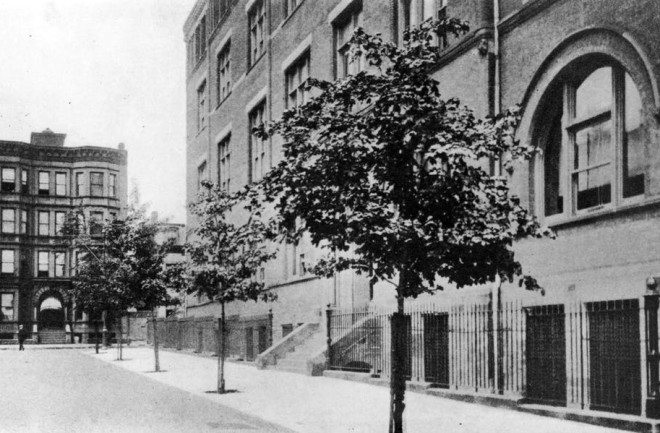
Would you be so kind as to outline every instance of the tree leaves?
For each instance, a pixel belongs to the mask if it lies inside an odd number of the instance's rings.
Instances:
[[[104,224],[102,239],[90,239],[80,228],[70,227],[80,223],[80,219],[76,217],[67,220],[67,232],[79,234],[74,245],[81,248],[82,255],[73,279],[72,292],[78,306],[86,310],[96,312],[107,310],[121,312],[129,308],[151,309],[157,306],[171,304],[177,301],[169,295],[168,288],[175,277],[176,269],[167,270],[164,265],[164,259],[170,247],[169,243],[158,245],[154,239],[158,229],[157,225],[147,220],[141,212],[133,210],[125,220],[115,220]]]
[[[178,286],[189,293],[195,293],[223,303],[235,301],[262,300],[267,301],[275,299],[275,294],[264,290],[264,283],[258,279],[258,272],[265,263],[275,257],[276,252],[269,249],[266,241],[274,232],[272,225],[261,220],[261,207],[257,199],[249,200],[248,191],[242,191],[232,195],[210,182],[204,181],[196,202],[190,205],[190,212],[197,217],[194,232],[196,239],[186,246],[189,257],[186,273],[187,280]],[[242,202],[246,205],[242,208],[237,204]]]
[[[350,268],[371,274],[375,280],[389,280],[405,271],[405,286],[398,289],[407,297],[438,289],[437,281],[448,281],[460,287],[494,281],[498,275],[508,281],[523,274],[512,250],[513,242],[524,237],[549,235],[510,192],[507,178],[489,173],[483,161],[500,159],[507,165],[513,161],[530,158],[536,149],[517,143],[514,132],[520,116],[517,107],[486,119],[478,119],[455,98],[443,100],[438,92],[439,84],[427,74],[440,62],[440,50],[431,43],[433,31],[456,33],[465,31],[466,25],[454,19],[438,22],[427,22],[407,32],[401,47],[358,29],[351,40],[351,57],[365,59],[368,69],[332,83],[310,78],[309,85],[318,95],[306,104],[284,113],[281,119],[254,130],[264,138],[279,134],[283,139],[284,158],[258,185],[260,194],[276,206],[276,239],[296,242],[306,231],[314,244],[330,253],[313,268],[318,275],[325,276]],[[292,232],[285,222],[300,219],[301,225]],[[535,280],[524,278],[526,288],[535,288]]]

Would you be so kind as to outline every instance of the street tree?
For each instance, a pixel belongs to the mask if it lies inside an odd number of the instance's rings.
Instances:
[[[164,259],[170,248],[170,243],[158,244],[155,238],[159,226],[144,217],[144,212],[133,208],[125,220],[115,220],[104,223],[102,230],[102,240],[80,233],[78,239],[78,245],[82,247],[82,255],[73,281],[72,294],[78,305],[90,311],[110,311],[119,317],[117,325],[119,350],[119,359],[123,358],[122,347],[123,331],[120,317],[131,308],[151,311],[154,341],[155,372],[160,370],[156,323],[154,311],[157,307],[172,304],[176,302],[168,288],[176,277],[171,269],[166,268]]]
[[[454,19],[426,22],[406,32],[401,46],[356,29],[350,42],[349,60],[367,65],[362,71],[333,82],[309,79],[308,90],[316,96],[303,105],[285,112],[279,120],[257,128],[255,132],[265,139],[279,134],[283,141],[283,159],[260,183],[260,193],[252,195],[254,203],[263,198],[273,202],[279,224],[278,238],[295,243],[306,233],[314,244],[329,253],[312,267],[316,275],[329,277],[348,268],[371,276],[372,283],[386,282],[394,286],[397,309],[392,318],[392,340],[390,432],[401,433],[405,391],[405,335],[404,300],[448,287],[461,287],[516,279],[528,289],[538,288],[535,278],[523,275],[521,265],[514,256],[513,242],[524,237],[549,235],[521,205],[519,198],[511,193],[506,177],[489,171],[489,161],[502,161],[505,174],[517,160],[531,158],[535,149],[520,144],[514,137],[519,115],[517,108],[480,120],[456,98],[442,99],[438,83],[429,74],[441,61],[441,52],[434,42],[436,34],[462,34],[468,25]],[[285,223],[298,219],[294,227]]]
[[[245,192],[230,194],[224,189],[208,181],[204,181],[196,202],[190,204],[190,211],[196,218],[193,231],[195,238],[186,248],[189,258],[187,265],[185,290],[190,294],[195,294],[219,302],[221,311],[219,336],[217,393],[226,393],[224,369],[226,354],[225,342],[226,332],[225,305],[231,302],[240,301],[271,301],[275,299],[272,293],[265,290],[264,283],[259,276],[259,271],[264,264],[275,257],[276,252],[270,249],[266,241],[269,228],[262,220],[260,207],[243,206]]]

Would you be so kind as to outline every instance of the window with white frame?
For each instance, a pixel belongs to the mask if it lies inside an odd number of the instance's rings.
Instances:
[[[287,108],[292,108],[297,107],[305,103],[308,98],[308,93],[305,87],[309,78],[310,60],[310,55],[308,51],[303,55],[293,64],[287,69],[285,74],[287,98]]]
[[[229,94],[231,90],[231,70],[230,47],[230,41],[225,44],[225,45],[220,51],[217,56],[217,105],[219,105]]]
[[[574,75],[561,82],[552,92],[553,96],[547,103],[544,113],[548,123],[537,127],[539,144],[544,148],[542,158],[543,182],[543,211],[546,217],[558,215],[570,216],[611,206],[643,196],[645,192],[646,143],[644,138],[641,97],[630,75],[620,65],[594,62],[581,68],[576,68]]]
[[[103,234],[103,225],[104,221],[103,220],[104,216],[103,212],[90,212],[90,235],[94,236],[98,236]]]
[[[16,191],[16,168],[9,168],[3,167],[1,170],[1,176],[0,191],[4,193],[10,193]]]
[[[56,211],[55,214],[55,235],[62,235],[61,231],[64,226],[66,215],[66,213],[61,211]]]
[[[90,172],[90,195],[94,197],[103,197],[104,181],[104,174],[101,172]]]
[[[73,265],[72,274],[77,275],[78,273],[78,269],[81,263],[82,257],[82,253],[80,250],[76,250],[74,254],[74,261]]]
[[[335,53],[335,70],[336,78],[343,78],[349,75],[353,75],[362,70],[362,58],[357,58],[351,59],[349,55],[349,48],[348,44],[356,28],[362,26],[362,13],[361,4],[352,8],[339,19],[333,23],[334,31]]]
[[[202,191],[202,185],[203,181],[207,180],[207,165],[206,161],[204,161],[198,166],[197,173],[197,187],[198,191]]]
[[[402,10],[403,29],[414,27],[427,20],[432,19],[442,20],[446,18],[447,0],[401,0],[400,3]],[[447,35],[443,34],[434,36],[433,42],[441,48],[447,47]]]
[[[212,22],[214,25],[220,21],[230,10],[231,0],[212,0],[211,4],[212,16],[213,21]]]
[[[218,171],[219,169],[218,177],[220,185],[225,191],[230,192],[231,186],[231,153],[230,144],[231,136],[227,135],[218,145]]]
[[[206,32],[206,16],[202,16],[191,37],[188,44],[189,59],[192,67],[196,65],[204,56],[206,52],[207,41]]]
[[[40,171],[38,174],[38,195],[50,195],[50,173],[46,171]]]
[[[42,236],[46,236],[50,235],[49,224],[50,212],[46,211],[38,211],[38,235]]]
[[[251,181],[254,182],[260,180],[268,169],[267,140],[262,139],[253,132],[253,129],[263,123],[265,114],[266,101],[264,101],[256,106],[249,114],[250,141],[251,169]]]
[[[113,197],[113,198],[117,197],[117,193],[116,186],[117,188],[116,182],[117,176],[114,174],[109,174],[109,197]]]
[[[15,233],[16,229],[16,213],[15,209],[2,209],[1,213],[2,217],[2,233]]]
[[[29,193],[29,187],[28,180],[29,174],[28,170],[22,168],[21,173],[21,192],[25,194]]]
[[[21,210],[20,230],[20,234],[25,234],[27,233],[28,215],[28,211],[26,210]]]
[[[197,128],[200,132],[206,125],[206,80],[204,80],[197,89]]]
[[[254,65],[258,59],[262,56],[265,51],[265,44],[264,40],[265,34],[265,24],[266,26],[265,15],[264,0],[257,0],[248,12],[249,36],[249,66]]]
[[[15,274],[15,251],[10,249],[0,249],[0,254],[2,262],[0,266],[0,272],[3,274]]]
[[[0,320],[11,321],[15,320],[14,306],[14,302],[15,294],[13,293],[8,293],[0,293]]]
[[[65,252],[54,252],[54,267],[55,277],[65,277],[65,271],[66,257]]]
[[[84,193],[84,173],[80,172],[79,172],[75,174],[76,184],[76,196],[82,196]]]
[[[49,277],[49,257],[50,255],[48,251],[39,251],[37,257],[37,277]]]
[[[66,173],[63,173],[59,172],[55,174],[55,195],[61,196],[66,195]]]

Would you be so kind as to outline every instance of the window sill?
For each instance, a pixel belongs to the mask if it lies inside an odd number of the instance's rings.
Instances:
[[[214,114],[224,103],[224,102],[228,100],[232,93],[231,90],[230,90],[224,98],[217,104],[215,108],[211,114]]]
[[[279,27],[283,27],[288,23],[291,18],[298,10],[304,1],[305,0],[301,0],[292,11],[289,12]]]
[[[245,74],[247,76],[251,71],[253,69],[258,65],[261,59],[265,57],[265,55],[266,51],[264,49],[264,51],[248,68],[248,69]]]
[[[565,216],[545,217],[544,224],[553,229],[561,229],[588,223],[598,220],[620,215],[624,215],[639,211],[656,207],[660,207],[660,196],[656,196],[652,198],[644,198],[640,199],[630,198],[625,202],[617,206],[608,205],[601,208],[590,211],[583,212],[577,215]]]

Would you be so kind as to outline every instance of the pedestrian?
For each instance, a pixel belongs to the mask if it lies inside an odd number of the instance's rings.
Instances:
[[[24,347],[24,342],[27,338],[28,334],[26,328],[25,330],[23,325],[20,325],[19,328],[18,335],[19,347],[19,351],[21,350],[25,350]]]

